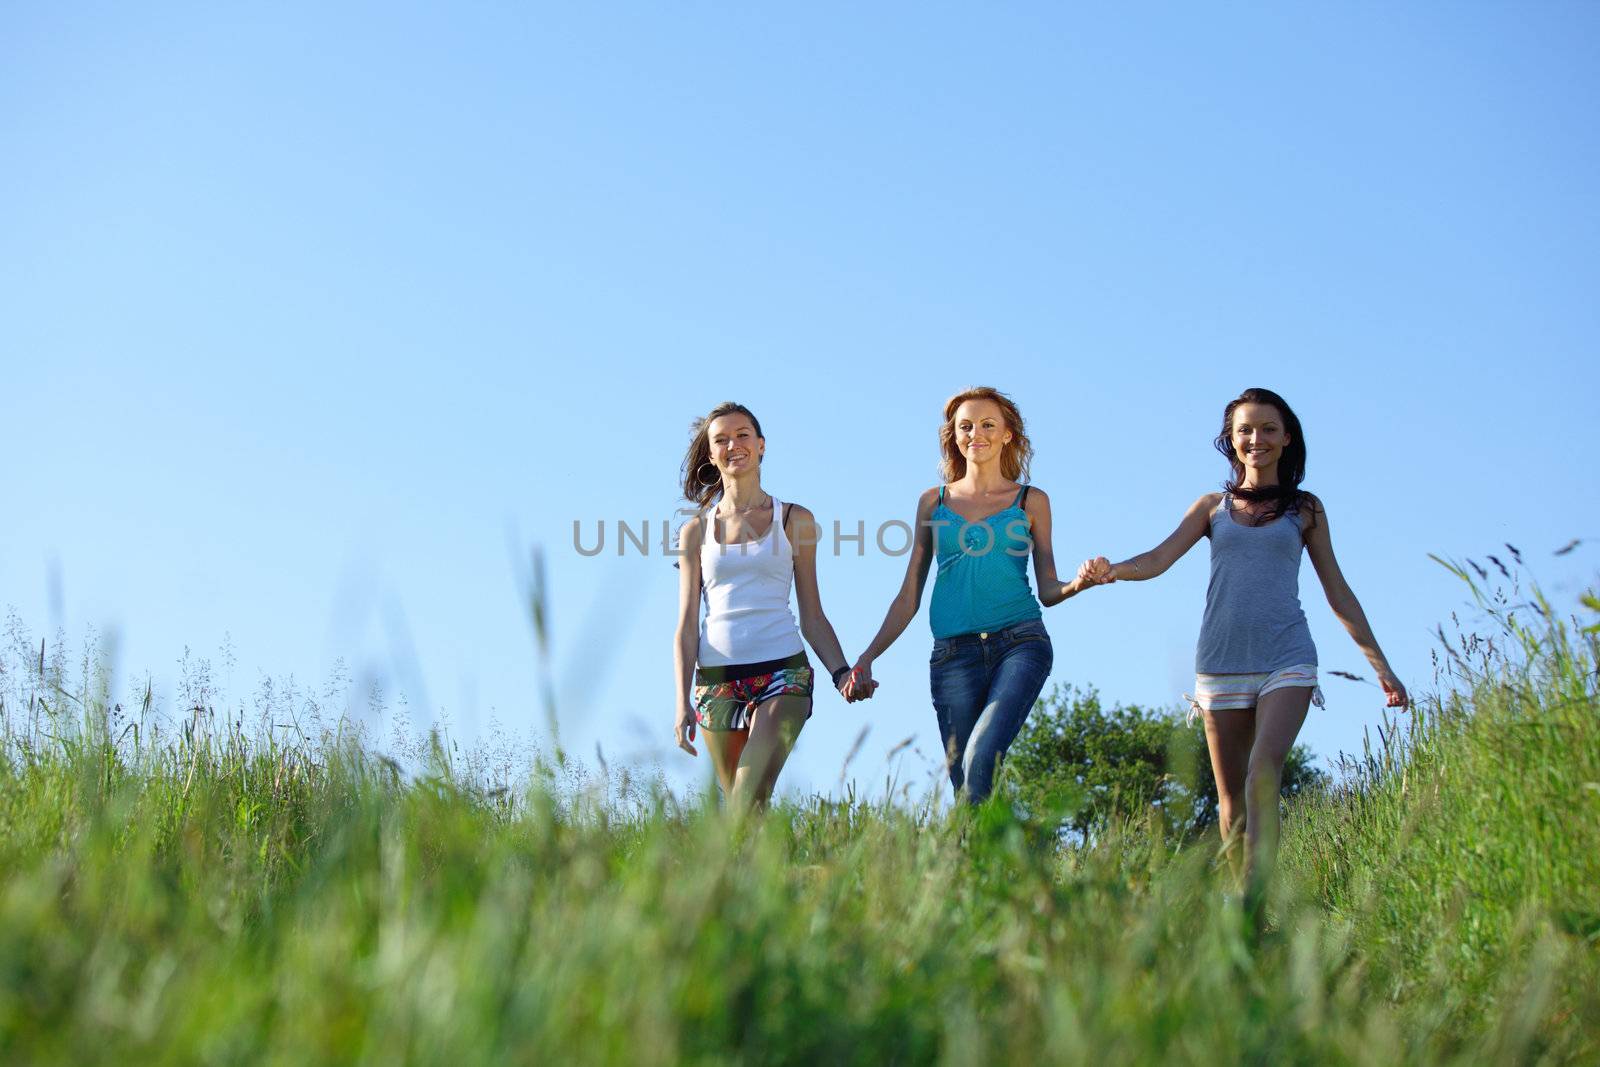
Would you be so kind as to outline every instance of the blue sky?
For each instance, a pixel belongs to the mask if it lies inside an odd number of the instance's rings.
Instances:
[[[1152,546],[1225,471],[1210,445],[1224,403],[1246,385],[1274,387],[1297,406],[1341,561],[1399,673],[1419,690],[1431,684],[1430,631],[1465,594],[1426,554],[1480,555],[1517,543],[1559,602],[1571,603],[1596,569],[1592,544],[1558,560],[1548,553],[1574,537],[1600,537],[1594,462],[1600,232],[1597,7],[1554,5],[1112,6],[799,5],[778,12],[742,6],[283,5],[259,8],[9,5],[0,16],[0,434],[10,461],[0,543],[0,598],[36,630],[114,631],[124,685],[148,670],[170,694],[184,647],[208,657],[230,639],[236,697],[270,674],[319,685],[340,658],[470,739],[492,722],[541,731],[537,668],[517,574],[533,544],[547,551],[560,727],[572,751],[661,767],[676,784],[699,783],[707,768],[671,750],[674,572],[660,556],[577,555],[572,522],[670,520],[688,421],[724,398],[754,407],[768,434],[767,488],[848,525],[909,518],[918,492],[934,482],[941,401],[967,383],[996,384],[1019,401],[1038,450],[1033,480],[1052,495],[1059,560]],[[1096,685],[1111,700],[1171,704],[1187,686],[1207,573],[1203,546],[1158,582],[1095,591],[1046,613],[1057,651],[1054,681]],[[790,788],[831,788],[862,725],[872,729],[850,771],[879,789],[887,750],[908,737],[932,754],[925,614],[879,665],[880,699],[852,707],[823,696],[784,780]],[[823,602],[852,656],[874,633],[904,564],[871,551],[821,560]],[[1355,748],[1379,714],[1375,689],[1329,679],[1328,703],[1302,735],[1320,754]],[[1305,568],[1302,590],[1324,667],[1368,672]],[[900,779],[926,781],[929,767],[909,754]]]

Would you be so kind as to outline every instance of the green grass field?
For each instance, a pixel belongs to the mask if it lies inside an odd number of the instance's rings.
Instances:
[[[1078,845],[996,803],[972,816],[926,807],[811,802],[779,806],[760,825],[733,826],[712,806],[683,811],[668,794],[610,777],[586,789],[547,771],[503,791],[436,751],[406,771],[365,743],[332,733],[285,743],[286,731],[224,723],[161,733],[96,694],[92,668],[70,687],[57,666],[12,654],[5,664],[5,758],[0,761],[0,1061],[7,1064],[952,1063],[1594,1063],[1600,1060],[1600,733],[1594,598],[1575,618],[1516,593],[1481,594],[1479,636],[1441,635],[1439,692],[1351,764],[1339,785],[1290,803],[1268,930],[1258,938],[1224,897],[1214,839],[1185,844],[1136,818]]]

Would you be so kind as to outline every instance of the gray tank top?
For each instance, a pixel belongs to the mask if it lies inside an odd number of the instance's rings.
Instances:
[[[1299,513],[1291,511],[1264,525],[1251,527],[1234,520],[1232,494],[1226,494],[1210,520],[1210,579],[1196,655],[1197,674],[1235,674],[1272,672],[1290,666],[1317,663],[1317,655],[1298,596],[1298,573],[1303,544]]]

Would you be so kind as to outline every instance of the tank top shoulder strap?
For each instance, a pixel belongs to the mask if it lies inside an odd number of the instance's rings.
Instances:
[[[1025,507],[1025,503],[1030,486],[1027,484],[1023,484],[1020,489],[1017,497],[1013,505],[1020,508]]]
[[[1231,499],[1231,494],[1225,490],[1217,506],[1213,508],[1209,515],[1205,535],[1208,539],[1212,537],[1215,526],[1221,521],[1228,518],[1227,514],[1230,509]]]
[[[771,498],[772,516],[772,524],[769,528],[768,535],[760,539],[761,541],[771,540],[775,546],[787,542],[787,537],[785,525],[786,514],[790,505],[783,503],[776,497],[769,494]]]
[[[939,489],[938,503],[942,505],[944,503],[945,497],[946,486],[942,484]]]
[[[772,551],[778,555],[786,555],[792,558],[796,555],[793,541],[787,534],[787,522],[795,504],[782,502],[773,497],[773,524],[775,528],[775,536],[772,542]]]

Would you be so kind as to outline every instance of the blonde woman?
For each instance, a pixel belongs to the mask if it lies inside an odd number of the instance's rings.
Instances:
[[[1050,607],[1078,593],[1082,581],[1060,582],[1052,550],[1051,510],[1048,495],[1025,482],[1032,450],[1018,406],[1002,392],[979,386],[957,394],[946,402],[939,432],[944,484],[926,490],[918,500],[913,544],[904,579],[878,633],[855,666],[857,686],[872,686],[871,664],[901,635],[918,611],[930,566],[938,562],[930,615],[934,641],[930,664],[930,687],[951,783],[956,795],[976,805],[990,795],[1000,763],[1038,697],[1053,665],[1053,648],[1041,617],[1040,604]],[[1027,562],[1031,554],[1038,585],[1037,600],[1028,583]]]

